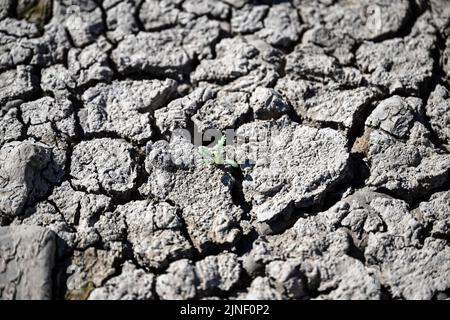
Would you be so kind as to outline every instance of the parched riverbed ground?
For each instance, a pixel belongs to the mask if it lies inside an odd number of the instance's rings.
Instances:
[[[450,294],[450,3],[446,0],[302,0],[282,1],[219,0],[0,0],[0,299],[446,299]],[[238,139],[228,139],[225,148],[201,148],[197,139],[209,129],[235,134]],[[223,150],[229,156],[226,164],[212,158]],[[175,134],[183,129],[191,138]]]

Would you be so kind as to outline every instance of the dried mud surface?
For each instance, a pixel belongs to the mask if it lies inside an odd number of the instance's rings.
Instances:
[[[448,299],[450,294],[450,3],[446,0],[300,0],[282,1],[220,0],[4,0],[0,5],[0,299]],[[199,160],[198,144],[173,133],[182,128],[197,136],[210,128],[255,139],[227,146],[240,166],[208,165]],[[266,132],[277,132],[277,137],[268,145]],[[249,159],[249,148],[258,155]]]

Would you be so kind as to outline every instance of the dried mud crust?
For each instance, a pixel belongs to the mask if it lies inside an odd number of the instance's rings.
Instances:
[[[378,0],[374,1],[326,0],[3,0],[0,5],[0,299],[449,299],[450,289],[450,3],[446,0]],[[175,134],[182,128],[195,135],[212,128],[224,133],[230,129],[249,139],[225,149],[235,155],[239,168],[203,164],[194,141]],[[268,132],[278,136],[268,145]]]

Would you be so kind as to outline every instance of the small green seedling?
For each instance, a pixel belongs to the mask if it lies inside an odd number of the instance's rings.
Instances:
[[[205,164],[218,166],[223,165],[228,165],[237,168],[238,164],[233,160],[228,159],[224,159],[224,148],[226,140],[226,136],[222,136],[214,147],[210,148],[205,147],[201,146],[198,151],[202,157]]]

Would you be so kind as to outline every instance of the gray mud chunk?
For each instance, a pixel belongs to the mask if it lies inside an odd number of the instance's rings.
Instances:
[[[201,16],[206,15],[216,19],[222,20],[226,19],[229,15],[230,10],[228,5],[223,2],[219,1],[211,0],[185,0],[182,4],[182,8],[187,12],[192,14],[196,16]]]
[[[196,285],[198,280],[195,271],[194,265],[188,259],[182,259],[175,262],[171,263],[165,274],[163,274],[157,277],[155,289],[160,299],[167,300],[180,300],[193,299],[197,293]]]
[[[55,188],[49,198],[63,217],[63,219],[76,233],[76,247],[82,249],[99,242],[100,238],[98,229],[96,223],[99,216],[102,217],[111,205],[111,198],[104,195],[90,194],[83,192],[73,190],[69,182],[63,182],[61,185]],[[118,224],[117,228],[121,227]]]
[[[77,87],[77,82],[69,70],[65,68],[63,64],[57,64],[41,70],[41,87],[43,91],[52,93],[56,97],[67,97],[71,91]]]
[[[215,256],[208,256],[201,260],[195,263],[195,271],[199,280],[198,287],[198,291],[206,293],[209,295],[215,292],[228,292],[237,284],[240,278],[241,268],[237,255],[230,253],[223,253]]]
[[[5,0],[0,3],[0,19],[3,19],[8,16],[8,15],[11,11],[13,7],[14,2],[11,0]]]
[[[65,31],[62,25],[55,22],[47,25],[44,33],[40,36],[35,32],[23,32],[17,35],[17,31],[27,27],[23,19],[18,25],[17,20],[4,19],[0,23],[0,32],[7,32],[3,34],[0,40],[0,71],[11,69],[23,64],[42,66],[47,66],[54,63],[61,63],[65,57],[66,51],[71,47]],[[4,29],[5,23],[12,30]]]
[[[102,250],[90,247],[84,251],[75,251],[68,264],[67,269],[63,271],[67,277],[66,282],[67,289],[64,297],[68,300],[86,300],[94,289],[103,286],[105,282],[115,274],[117,266],[121,257],[121,252],[114,250]],[[64,275],[60,275],[62,278]]]
[[[242,217],[242,210],[232,202],[232,190],[235,182],[230,174],[202,163],[196,147],[180,136],[175,136],[170,145],[163,141],[147,144],[146,170],[149,174],[148,182],[140,189],[141,193],[154,196],[162,200],[170,200],[180,207],[182,211],[182,216],[186,224],[187,230],[195,247],[202,252],[209,249],[211,245],[231,245],[236,241],[240,233],[238,225]]]
[[[24,207],[45,194],[49,187],[49,180],[47,168],[52,163],[52,153],[50,148],[40,143],[34,143],[27,140],[22,142],[11,142],[4,145],[0,150],[0,214],[10,218],[22,214]]]
[[[357,239],[371,232],[381,232],[385,230],[380,212],[384,211],[388,212],[389,207],[394,209],[400,214],[408,214],[408,208],[405,202],[391,198],[387,196],[362,189],[343,199],[326,211],[311,217],[301,218],[289,229],[282,234],[276,235],[270,235],[266,237],[266,245],[262,240],[252,249],[253,253],[249,255],[250,259],[263,261],[272,260],[297,260],[302,261],[312,259],[325,258],[325,253],[329,254],[329,258],[337,257],[349,253],[351,241],[358,245]],[[320,279],[311,272],[305,269],[308,265],[304,265],[301,269],[306,274],[310,289],[319,286]],[[378,198],[385,199],[384,205],[374,208],[371,201]],[[354,240],[349,236],[355,236]]]
[[[279,47],[288,47],[295,43],[299,40],[302,30],[302,26],[297,12],[290,4],[285,2],[286,3],[281,3],[272,5],[269,10],[266,17],[264,19],[264,28],[258,32],[256,34],[270,44]]]
[[[432,189],[440,186],[445,182],[450,166],[450,156],[439,151],[432,146],[426,136],[428,134],[422,126],[416,124],[412,129],[412,136],[406,141],[400,141],[389,135],[379,131],[372,132],[368,141],[369,145],[367,158],[370,163],[371,174],[367,182],[368,185],[380,188],[385,188],[397,194],[409,199],[415,196],[422,195]],[[425,139],[425,144],[421,141]]]
[[[306,260],[301,263],[297,261],[279,261],[284,265],[291,263],[294,265],[299,263],[300,272],[306,279],[309,283],[310,289],[315,290],[319,294],[316,299],[335,300],[378,300],[381,296],[380,291],[381,289],[380,282],[373,274],[370,270],[367,270],[362,262],[346,255],[341,255],[335,256],[334,254],[324,253],[322,257],[317,257],[316,259]],[[288,273],[288,279],[283,279],[281,273],[273,276],[269,273],[270,278],[266,278],[262,292],[269,291],[273,297],[269,299],[285,299],[297,296],[301,297],[304,293],[303,289],[304,283],[301,278]],[[246,298],[249,299],[260,297],[261,293],[250,288]],[[273,263],[268,266],[272,267]]]
[[[266,87],[275,83],[279,76],[283,62],[282,52],[253,36],[238,36],[230,39],[224,39],[216,45],[217,56],[213,59],[204,59],[197,68],[191,75],[191,79],[194,83],[203,82],[207,82],[221,84],[226,84],[223,88],[231,91],[240,90],[250,92],[258,86],[262,86]]]
[[[109,63],[108,51],[111,49],[111,45],[103,38],[99,38],[96,42],[86,46],[82,49],[78,48],[72,48],[68,51],[67,58],[67,68],[61,64],[53,65],[41,71],[41,88],[46,91],[51,92],[56,96],[66,96],[72,90],[79,87],[83,87],[98,82],[110,82],[113,76],[113,72]]]
[[[322,26],[318,26],[306,31],[302,38],[302,42],[308,44],[312,43],[319,46],[323,48],[325,53],[329,54],[336,58],[339,63],[343,65],[349,65],[354,62],[354,49],[356,45],[356,40],[349,36],[350,35],[343,34],[338,30],[332,29],[328,29]]]
[[[232,12],[231,23],[231,29],[233,33],[246,34],[256,32],[264,27],[263,20],[269,8],[268,6],[264,5],[246,5],[239,9],[233,8]]]
[[[69,146],[70,141],[77,136],[76,123],[72,104],[67,98],[60,98],[56,99],[47,96],[31,102],[23,103],[20,107],[22,119],[27,128],[26,134],[44,143],[52,148],[54,166],[49,167],[53,172],[53,181],[58,181],[64,176],[67,157],[66,153]]]
[[[380,129],[400,139],[407,138],[413,125],[415,120],[420,117],[420,112],[422,105],[422,99],[411,97],[405,98],[395,95],[380,102],[373,111],[366,121],[366,125],[372,128]]]
[[[91,5],[91,8],[78,5],[72,5],[65,8],[63,22],[73,42],[76,47],[83,47],[95,41],[95,40],[104,30],[104,23],[102,17],[102,12],[100,8],[95,5]],[[92,1],[86,1],[86,3],[96,3]]]
[[[150,273],[146,273],[143,269],[138,269],[130,262],[125,262],[122,268],[121,274],[110,279],[101,287],[93,290],[89,296],[89,300],[152,300],[155,298],[153,293],[154,275]]]
[[[137,176],[136,166],[133,155],[133,149],[131,145],[123,140],[106,138],[102,138],[81,142],[74,147],[72,155],[70,173],[72,178],[71,182],[74,187],[88,192],[99,193],[103,193],[108,195],[125,196],[134,189]]]
[[[121,242],[125,241],[127,233],[127,227],[125,219],[122,215],[118,215],[114,212],[107,212],[103,213],[95,223],[93,228],[99,235],[105,247],[107,247],[116,242]]]
[[[294,79],[304,79],[349,87],[353,87],[361,85],[363,77],[360,71],[353,67],[340,66],[337,59],[327,54],[323,48],[310,44],[299,44],[294,49],[294,51],[286,56],[286,66],[285,71],[289,78]]]
[[[119,72],[123,74],[138,73],[146,73],[159,76],[165,76],[169,75],[176,76],[187,74],[191,71],[193,62],[196,57],[200,59],[211,56],[211,47],[219,38],[221,28],[219,22],[207,19],[202,17],[190,23],[186,26],[163,30],[158,32],[140,32],[136,35],[129,35],[124,38],[112,52],[111,58],[116,65]]]
[[[72,104],[68,99],[56,99],[47,96],[31,102],[24,103],[20,106],[23,122],[28,126],[27,133],[28,135],[32,136],[49,145],[53,145],[57,147],[64,148],[65,142],[76,136],[76,126]]]
[[[33,52],[32,48],[28,47],[27,39],[23,38],[19,38],[2,34],[2,38],[0,41],[0,71],[7,70],[16,66],[27,62],[27,60],[31,59]]]
[[[400,230],[405,232],[405,241],[411,245],[418,244],[417,237],[420,231],[420,225],[412,218],[408,206],[404,201],[395,199],[385,195],[362,189],[343,199],[329,209],[314,216],[299,219],[292,228],[286,230],[283,234],[267,236],[265,250],[261,250],[263,241],[253,248],[249,257],[254,260],[258,257],[267,263],[267,259],[275,261],[285,261],[290,264],[298,265],[297,269],[304,277],[308,289],[320,292],[319,299],[379,299],[381,295],[380,279],[374,269],[370,266],[366,266],[359,260],[351,256],[352,248],[358,248],[363,252],[368,236],[374,234],[385,234],[387,226],[393,230]],[[289,282],[281,281],[284,289]],[[296,277],[287,278],[292,280]]]
[[[432,195],[429,201],[421,202],[418,208],[413,211],[415,213],[415,217],[419,222],[423,224],[426,229],[429,230],[432,237],[441,238],[445,238],[450,236],[450,213],[449,209],[450,201],[450,192],[445,191],[443,192],[439,192]]]
[[[437,239],[427,238],[422,248],[418,249],[413,247],[404,247],[397,249],[395,245],[397,241],[392,237],[387,236],[383,239],[382,237],[376,238],[370,236],[366,252],[366,257],[371,259],[376,258],[380,265],[381,273],[381,280],[385,285],[390,287],[393,298],[400,298],[416,300],[431,299],[438,293],[450,289],[450,268],[448,262],[450,251],[446,241],[441,239]],[[382,248],[389,248],[388,250]]]
[[[441,54],[441,60],[440,62],[443,70],[445,74],[445,77],[447,80],[450,79],[450,39],[447,39],[445,44],[446,46],[444,50]],[[449,20],[450,22],[450,18],[449,16]]]
[[[450,34],[450,28],[449,24],[450,20],[450,9],[446,0],[430,0],[431,6],[431,12],[434,22],[441,34],[447,38]]]
[[[258,87],[254,91],[250,99],[250,105],[253,111],[255,119],[266,120],[273,119],[275,120],[286,114],[290,113],[291,109],[288,103],[284,97],[277,91],[273,89],[269,88]]]
[[[182,233],[181,229],[183,226],[181,221],[177,214],[177,208],[165,202],[156,202],[149,200],[133,201],[127,204],[118,206],[114,214],[123,216],[125,220],[128,230],[128,240],[133,246],[134,255],[138,263],[148,268],[159,269],[165,267],[172,261],[182,258],[190,257],[192,248],[186,237]]]
[[[446,180],[450,166],[450,156],[434,146],[430,140],[430,134],[421,122],[411,120],[411,108],[400,112],[397,108],[410,108],[406,102],[402,104],[394,104],[398,110],[392,112],[398,116],[386,117],[385,112],[375,112],[365,125],[377,124],[380,129],[367,128],[364,136],[360,138],[364,146],[362,153],[366,153],[366,159],[370,169],[370,176],[366,182],[369,187],[384,188],[406,199],[412,199],[442,185]],[[393,134],[399,134],[408,130],[408,134],[400,139]],[[402,101],[393,96],[388,103],[392,103],[392,99]],[[390,132],[384,131],[384,129],[393,130]]]
[[[14,18],[8,17],[7,18],[0,20],[0,32],[3,34],[9,35],[16,38],[27,37],[33,38],[38,36],[39,32],[36,25],[25,20],[18,20]]]
[[[445,240],[426,237],[423,241],[420,236],[425,232],[424,227],[418,221],[427,222],[420,218],[420,213],[415,210],[408,214],[390,208],[382,198],[372,202],[373,207],[381,206],[385,207],[380,211],[386,226],[386,232],[370,234],[367,243],[364,254],[367,263],[371,265],[378,264],[380,281],[384,286],[389,287],[393,298],[416,299],[431,299],[436,293],[448,290],[450,283],[449,279],[450,267],[447,262],[450,254],[450,250]]]
[[[433,61],[432,52],[435,40],[431,35],[420,34],[414,37],[396,38],[377,43],[369,42],[363,43],[358,49],[356,55],[357,64],[363,73],[367,74],[367,78],[370,84],[378,86],[392,94],[397,92],[406,93],[419,94],[423,91],[426,84],[431,78],[433,73]]]
[[[449,91],[445,87],[441,85],[437,85],[433,92],[431,93],[426,106],[426,113],[429,119],[432,128],[437,135],[439,139],[440,139],[448,144],[450,143],[450,98]]]
[[[47,229],[34,226],[13,226],[9,227],[0,227],[0,300],[46,300],[52,298],[52,271],[54,263],[55,241],[54,233]]]
[[[111,45],[103,38],[98,38],[96,42],[85,47],[83,49],[73,48],[69,50],[67,59],[68,63],[68,68],[72,76],[76,81],[78,86],[82,86],[94,82],[109,82],[113,76],[113,71],[110,66],[109,63],[108,51],[111,49]]]
[[[20,138],[22,134],[23,126],[18,119],[18,108],[14,108],[7,110],[0,110],[0,149],[5,143],[16,140]]]
[[[204,296],[209,296],[215,293],[226,292],[233,288],[240,280],[241,267],[238,258],[235,254],[227,253],[222,253],[215,256],[208,256],[194,264],[190,261],[186,259],[179,260],[171,264],[164,274],[157,277],[156,284],[156,291],[161,299],[167,300],[168,299],[187,299],[198,298]]]
[[[36,93],[39,85],[37,79],[32,71],[32,67],[20,65],[14,70],[10,70],[0,73],[0,105],[2,109],[9,102],[20,99],[26,99]]]
[[[32,65],[43,66],[48,66],[57,63],[64,63],[66,58],[67,51],[71,48],[71,43],[63,24],[55,20],[55,21],[47,25],[44,33],[41,37],[30,39],[28,46],[33,49],[33,56],[30,62]]]
[[[302,274],[299,269],[298,262],[291,260],[281,261],[283,260],[277,260],[269,263],[266,267],[266,274],[269,278],[274,287],[284,296],[291,299],[298,299],[306,296],[305,288],[306,290],[306,284]]]
[[[186,24],[195,17],[193,13],[189,13],[184,11],[179,8],[183,1],[179,0],[145,0],[142,4],[139,13],[139,17],[146,31],[155,31],[174,26],[178,24]]]
[[[326,254],[325,258],[316,265],[321,275],[321,283],[317,291],[322,292],[332,290],[331,292],[320,295],[317,299],[336,300],[377,300],[381,299],[381,286],[380,281],[373,273],[370,269],[366,268],[362,262],[354,258],[344,255],[337,258]]]
[[[373,1],[369,0],[355,1],[326,1],[326,2],[303,0],[297,0],[293,2],[297,7],[303,20],[309,25],[315,25],[319,24],[331,30],[337,30],[358,40],[370,40],[381,39],[388,36],[392,36],[402,28],[410,18],[410,10],[411,3],[407,0],[394,1],[386,0],[379,0]]]
[[[247,300],[282,300],[282,295],[275,289],[271,283],[269,278],[265,277],[261,277],[259,276],[254,279],[245,293],[238,297],[238,299]]]
[[[44,227],[52,231],[56,234],[56,246],[57,250],[56,255],[56,259],[60,259],[62,257],[66,257],[76,246],[76,235],[70,225],[64,220],[64,216],[59,212],[55,205],[47,201],[42,201],[26,209],[23,215],[15,219],[11,224],[12,225],[35,226]]]
[[[247,201],[253,204],[251,214],[260,222],[266,222],[271,220],[291,209],[293,205],[299,208],[311,206],[319,201],[326,193],[332,187],[347,176],[347,164],[349,156],[346,146],[347,142],[344,136],[332,129],[320,129],[299,125],[291,121],[285,116],[276,121],[259,121],[241,126],[237,131],[238,138],[241,142],[236,151],[238,163],[244,164],[246,160],[250,161],[251,166],[244,170],[243,192]],[[248,142],[243,141],[246,137],[250,138]]]
[[[105,2],[103,5],[106,11],[106,22],[107,30],[106,34],[109,39],[115,42],[119,42],[121,40],[128,34],[134,33],[139,30],[135,15],[137,4],[135,0],[129,0],[125,1],[122,1],[110,7],[105,7]]]
[[[114,133],[122,137],[138,143],[144,143],[150,139],[153,134],[151,122],[152,118],[150,112],[162,106],[171,99],[175,92],[177,83],[173,80],[149,80],[137,81],[126,80],[122,81],[115,81],[111,84],[100,84],[85,91],[82,97],[85,107],[78,112],[81,126],[85,134],[92,135],[103,133]]]
[[[192,116],[208,101],[216,96],[217,90],[209,86],[205,86],[196,89],[188,95],[174,100],[166,106],[156,110],[154,114],[156,125],[163,136],[164,135],[169,140],[174,131],[178,129],[187,129],[190,123]]]
[[[322,123],[333,123],[338,124],[347,129],[353,128],[370,107],[372,102],[380,94],[377,90],[372,88],[362,87],[351,89],[342,89],[329,87],[316,82],[301,80],[291,80],[286,78],[282,78],[277,82],[276,89],[284,95],[291,104],[298,115],[307,120]]]
[[[220,91],[215,98],[208,100],[196,113],[191,119],[201,133],[209,129],[223,130],[231,128],[237,128],[243,121],[245,117],[249,115],[250,110],[249,103],[249,95],[241,92],[224,92]]]

